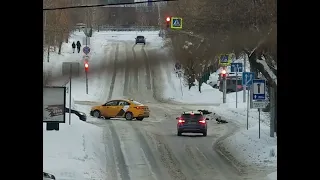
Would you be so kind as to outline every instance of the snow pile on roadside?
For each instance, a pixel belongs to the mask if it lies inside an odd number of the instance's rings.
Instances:
[[[259,120],[259,113],[257,109],[249,109],[249,113],[248,124],[249,130],[246,129],[247,123],[247,104],[243,102],[242,93],[238,93],[238,107],[236,108],[235,102],[230,102],[216,106],[212,106],[211,110],[220,116],[224,119],[228,121],[236,124],[240,128],[239,131],[227,138],[220,142],[220,147],[224,148],[224,151],[228,152],[239,162],[243,163],[247,165],[260,166],[269,166],[276,167],[277,161],[277,138],[270,137],[270,116],[268,112],[260,112],[260,134],[261,136],[259,140],[259,130],[258,126]]]
[[[66,115],[66,124],[60,124],[60,131],[46,131],[46,124],[43,125],[43,166],[45,171],[54,175],[58,179],[75,179],[79,180],[90,179],[105,179],[106,175],[105,173],[106,169],[106,161],[104,157],[106,156],[105,147],[103,143],[103,134],[102,129],[93,125],[80,121],[76,115],[72,114],[71,125],[68,124],[70,116]]]
[[[223,150],[232,154],[232,155],[237,161],[247,165],[262,166],[260,165],[267,166],[271,166],[276,167],[277,159],[277,142],[276,138],[271,138],[269,135],[269,127],[261,123],[260,138],[259,140],[259,132],[257,124],[247,130],[243,130],[238,132],[222,141],[220,145],[225,149]]]
[[[264,179],[267,180],[277,180],[277,172],[273,172],[273,173],[268,174],[266,178]]]
[[[210,74],[209,79],[207,82],[207,84],[212,85],[219,83],[218,82],[219,74],[217,72],[213,72],[215,73]]]

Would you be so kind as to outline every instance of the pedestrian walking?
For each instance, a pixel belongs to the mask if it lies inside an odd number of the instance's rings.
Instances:
[[[80,41],[77,41],[76,45],[77,47],[78,53],[80,53],[81,44]]]
[[[75,51],[76,45],[74,41],[72,44],[73,54]]]

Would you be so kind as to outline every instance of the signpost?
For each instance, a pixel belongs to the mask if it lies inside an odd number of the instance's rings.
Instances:
[[[266,86],[265,80],[261,79],[254,79],[253,82],[253,100],[265,100],[265,84]]]
[[[255,101],[251,102],[253,103],[253,109],[258,109],[265,108],[267,106],[267,102],[265,101]]]
[[[83,49],[83,51],[86,55],[90,53],[90,48],[87,46],[86,45]]]
[[[232,61],[231,55],[229,54],[221,54],[219,58],[219,63],[220,65],[225,67],[231,65]]]
[[[243,72],[242,75],[242,85],[247,87],[250,87],[252,85],[254,77],[254,73],[252,72]],[[250,96],[250,90],[248,90],[248,95],[247,110],[247,131],[248,129],[248,125],[249,115],[250,99],[249,100]],[[249,89],[251,88],[247,88]]]
[[[237,96],[238,92],[237,94],[238,90],[238,72],[242,72],[243,71],[243,67],[242,63],[231,63],[231,72],[235,72],[236,74],[236,84],[235,82],[236,90],[236,107],[237,109],[238,98]]]
[[[231,63],[231,72],[243,72],[243,64],[241,63]]]
[[[182,18],[178,17],[172,17],[171,20],[171,29],[182,29]]]
[[[266,84],[264,79],[254,79],[253,81],[253,85],[252,108],[257,109],[258,109],[259,115],[259,119],[258,117],[259,123],[259,140],[260,138],[260,116],[261,108],[265,108],[267,105],[266,101],[265,100],[266,96],[265,95],[265,88]]]
[[[254,77],[254,73],[252,72],[243,72],[242,75],[242,85],[251,86],[253,82]]]

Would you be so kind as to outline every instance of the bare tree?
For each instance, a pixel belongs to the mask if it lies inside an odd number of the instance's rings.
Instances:
[[[238,57],[243,53],[248,54],[250,65],[255,72],[261,72],[271,84],[276,85],[276,27],[276,1],[272,0],[210,0],[200,0],[196,1],[180,0],[177,2],[171,2],[169,7],[163,10],[172,15],[183,17],[183,27],[184,31],[192,32],[195,34],[205,37],[205,39],[201,46],[202,52],[195,49],[190,49],[192,56],[192,61],[198,64],[199,59],[201,59],[201,64],[206,63],[207,66],[217,66],[216,57],[220,54],[233,52]],[[183,47],[178,47],[174,41],[178,40],[172,36],[177,36],[178,32],[169,36],[174,46],[173,50],[176,51],[175,56],[178,57],[177,53],[187,53],[177,49]],[[197,41],[188,36],[184,36],[185,39],[178,39],[182,42],[187,41]],[[200,72],[202,68],[198,68]],[[198,51],[197,53],[192,51]]]

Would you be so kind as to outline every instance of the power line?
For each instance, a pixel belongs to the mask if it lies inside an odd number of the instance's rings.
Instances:
[[[74,6],[61,7],[53,8],[43,8],[44,11],[53,10],[71,9],[82,8],[100,7],[109,6],[123,5],[138,4],[153,3],[162,2],[179,1],[177,0],[153,0],[151,1],[147,1],[135,2],[119,3],[114,3],[102,4],[90,5]]]

